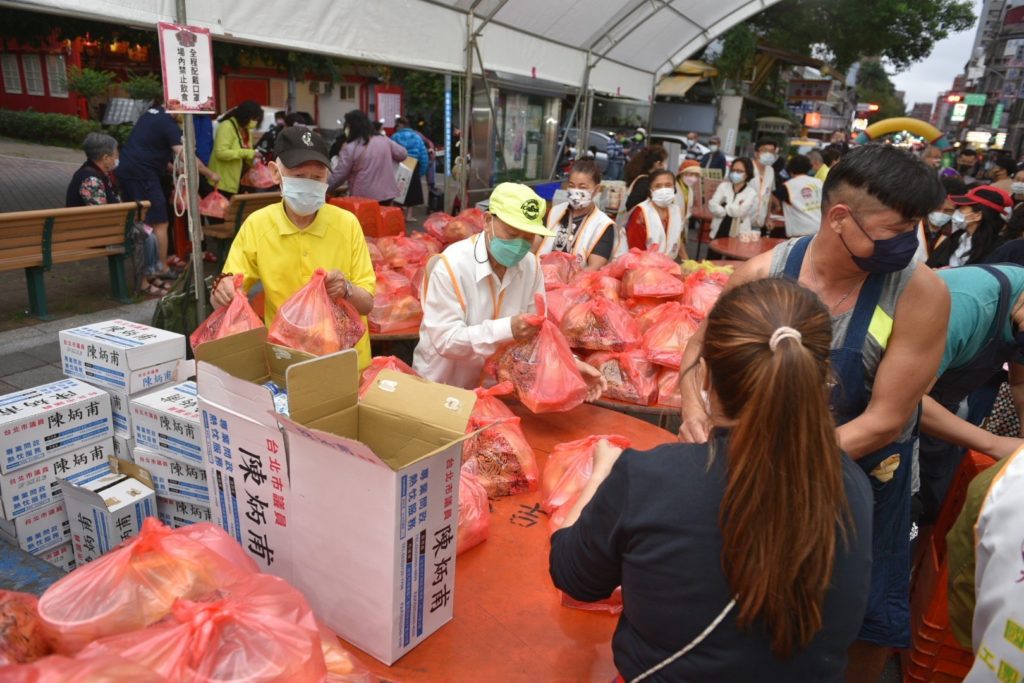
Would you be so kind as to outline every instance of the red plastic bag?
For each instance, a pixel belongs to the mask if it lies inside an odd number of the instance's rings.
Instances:
[[[582,271],[569,282],[570,286],[582,289],[592,296],[603,298],[616,302],[621,302],[620,292],[621,286],[621,281],[603,274],[599,271]]]
[[[111,636],[96,641],[83,651],[83,656],[118,656],[146,667],[171,680],[204,683],[244,681],[248,683],[322,683],[327,675],[319,628],[305,598],[284,580],[270,575],[256,573],[200,601],[181,599],[175,602],[168,618],[141,631]]]
[[[583,611],[598,612],[606,612],[611,615],[618,615],[623,611],[623,607],[621,587],[617,587],[609,598],[599,601],[590,603],[580,602],[561,592],[561,602],[562,606]]]
[[[617,303],[604,298],[595,297],[569,309],[563,316],[560,328],[571,347],[592,350],[620,351],[640,343],[641,337],[633,320],[626,309]]]
[[[362,665],[346,648],[342,646],[337,636],[323,623],[317,618],[316,622],[318,627],[321,643],[321,647],[327,672],[326,683],[378,683],[378,678]]]
[[[670,257],[661,253],[655,249],[645,251],[638,248],[632,248],[629,252],[619,257],[600,270],[610,277],[621,279],[630,271],[638,269],[651,267],[661,269],[673,275],[679,275],[681,271],[680,266]]]
[[[366,238],[367,249],[371,259],[372,264],[375,270],[383,266],[384,264],[384,258],[380,249],[373,238]]]
[[[658,320],[651,325],[643,336],[643,347],[650,361],[659,365],[679,369],[682,355],[690,339],[697,330],[700,323],[700,315],[687,306],[671,301],[658,309]]]
[[[644,267],[628,271],[622,279],[622,292],[625,297],[666,298],[673,298],[681,296],[685,290],[685,284],[676,276],[660,268]]]
[[[663,406],[681,408],[681,393],[679,384],[680,380],[680,369],[663,368],[658,378],[658,398],[657,402],[659,406]]]
[[[453,220],[453,216],[444,212],[433,212],[424,221],[423,225],[426,232],[444,245],[450,243],[447,235],[445,231],[446,226]]]
[[[643,349],[636,348],[619,353],[598,352],[589,356],[585,361],[600,371],[607,381],[608,387],[603,396],[612,399],[639,405],[651,405],[657,397],[659,368],[649,361]]]
[[[540,261],[545,281],[545,288],[549,292],[567,285],[582,270],[578,259],[575,255],[562,252],[551,252],[540,257]]]
[[[370,330],[375,333],[389,334],[406,331],[417,331],[422,320],[423,310],[417,296],[412,292],[410,286],[410,292],[406,294],[392,295],[385,293],[375,295],[373,309],[368,317]]]
[[[378,295],[382,293],[392,296],[407,294],[411,293],[413,289],[412,283],[409,277],[403,272],[386,267],[376,271],[376,291]]]
[[[654,325],[667,317],[675,314],[678,310],[679,302],[659,300],[656,299],[652,301],[659,301],[658,305],[651,308],[635,317],[635,322],[641,335],[645,334]]]
[[[630,442],[625,437],[613,435],[594,435],[575,441],[558,444],[550,454],[543,472],[541,488],[541,507],[550,514],[549,527],[552,533],[559,529],[592,475],[594,452],[599,441],[606,439],[611,445],[624,449],[629,448]]]
[[[34,661],[46,655],[51,651],[37,610],[38,600],[34,595],[14,591],[0,590],[0,667]]]
[[[624,305],[640,326],[640,318],[653,309],[666,303],[664,299],[648,298],[641,297],[637,298],[630,298],[623,301]],[[642,334],[644,330],[641,326],[640,330]]]
[[[444,245],[436,238],[424,232],[413,232],[409,237],[410,240],[416,241],[421,243],[427,248],[428,258],[433,255],[438,254],[443,251]]]
[[[249,168],[242,176],[239,185],[259,189],[268,189],[273,187],[277,184],[274,180],[273,175],[268,165],[260,159],[256,159]]]
[[[394,269],[399,269],[409,266],[425,264],[431,255],[431,246],[423,240],[410,238],[403,235],[396,236],[382,237],[377,240],[377,244],[381,251],[384,259],[384,264]]]
[[[74,658],[58,655],[52,655],[28,664],[14,666],[0,667],[0,679],[5,683],[176,683],[145,667],[117,656],[109,655],[102,655],[85,658],[80,656]]]
[[[322,269],[317,269],[308,283],[280,306],[269,330],[267,341],[320,356],[353,347],[365,334],[365,327],[357,311],[344,299],[332,299],[327,293],[325,282],[326,272]]]
[[[472,227],[474,233],[478,233],[483,231],[485,227],[485,219],[486,213],[475,207],[471,207],[460,212],[456,218],[468,222]]]
[[[244,274],[236,274],[233,279],[236,295],[228,306],[222,307],[215,310],[199,326],[189,337],[193,350],[203,343],[243,332],[263,326],[263,322],[253,309],[245,293],[242,289]]]
[[[474,465],[474,473],[489,496],[500,497],[536,490],[539,478],[539,471],[534,452],[521,428],[521,422],[497,396],[510,394],[514,390],[510,383],[504,382],[489,389],[479,388],[475,390],[478,398],[467,426],[467,434],[486,428],[466,441],[463,448],[463,463]]]
[[[724,273],[711,273],[704,271],[697,271],[686,278],[685,285],[685,291],[681,301],[692,308],[703,317],[706,317],[723,291],[730,275]]]
[[[517,397],[528,409],[535,413],[568,411],[582,404],[588,394],[588,388],[575,364],[575,360],[566,339],[555,325],[545,317],[544,297],[538,294],[535,299],[537,314],[531,318],[540,328],[538,334],[528,341],[515,342],[499,350],[489,362],[499,382],[510,381],[514,387]]]
[[[457,554],[461,554],[487,540],[489,532],[490,509],[487,491],[476,474],[476,461],[471,461],[464,464],[461,468],[459,487],[459,510],[457,540]]]
[[[136,630],[165,618],[178,598],[198,599],[258,571],[257,566],[234,540],[219,528],[209,523],[201,523],[173,530],[151,517],[144,520],[141,532],[127,543],[59,580],[44,593],[39,603],[39,613],[57,652],[72,655],[97,638]]]
[[[362,371],[359,393],[361,399],[369,389],[377,375],[383,370],[388,369],[395,370],[411,376],[420,376],[413,369],[400,359],[394,356],[380,356],[372,359],[368,367]]]
[[[199,200],[199,212],[203,216],[220,219],[224,219],[227,211],[230,200],[218,191],[214,190]]]
[[[547,291],[547,317],[556,325],[560,326],[566,312],[575,305],[591,299],[592,295],[585,290],[571,286],[561,288]]]

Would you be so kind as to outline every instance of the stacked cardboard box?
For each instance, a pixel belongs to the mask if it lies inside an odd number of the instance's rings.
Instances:
[[[42,556],[58,566],[67,567],[67,554],[48,552],[71,541],[69,517],[60,480],[68,476],[86,482],[110,470],[106,462],[113,453],[113,429],[110,397],[106,391],[73,378],[69,378],[38,387],[0,396],[0,538],[29,552]]]

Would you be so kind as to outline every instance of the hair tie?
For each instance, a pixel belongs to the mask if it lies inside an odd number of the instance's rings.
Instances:
[[[792,327],[783,326],[776,329],[769,340],[769,347],[772,352],[775,352],[780,342],[784,339],[790,338],[794,339],[798,342],[802,342],[802,336],[800,332]]]

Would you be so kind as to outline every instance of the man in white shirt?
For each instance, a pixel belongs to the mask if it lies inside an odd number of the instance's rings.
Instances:
[[[484,232],[451,245],[429,264],[423,296],[424,313],[413,368],[426,379],[466,388],[480,387],[485,362],[505,343],[531,339],[539,329],[530,319],[536,312],[534,295],[544,296],[544,279],[537,256],[531,252],[534,235],[549,237],[554,235],[543,223],[545,204],[528,186],[514,183],[501,183],[492,191]],[[605,386],[600,372],[578,360],[576,364],[592,389],[590,398],[596,398]]]
[[[754,213],[751,218],[752,228],[758,230],[765,228],[770,211],[773,193],[775,189],[775,173],[772,166],[777,159],[778,149],[777,143],[769,139],[763,138],[757,142],[754,159],[754,170],[753,185],[757,191],[758,203]]]

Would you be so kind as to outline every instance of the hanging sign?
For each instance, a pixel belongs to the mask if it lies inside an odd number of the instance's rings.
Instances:
[[[211,35],[207,29],[160,22],[158,27],[165,106],[167,112],[184,114],[195,113],[216,113],[216,83],[213,64]]]

